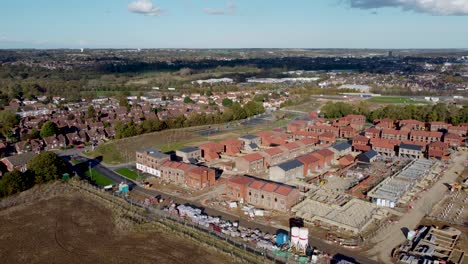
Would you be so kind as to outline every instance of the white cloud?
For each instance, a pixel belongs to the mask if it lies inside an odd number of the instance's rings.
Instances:
[[[204,11],[206,14],[213,15],[222,15],[231,14],[235,14],[236,10],[236,6],[235,3],[231,2],[228,2],[225,8],[205,8]]]
[[[468,0],[347,0],[353,8],[369,9],[387,7],[398,7],[406,11],[413,11],[423,13],[427,13],[435,15],[468,15]]]
[[[150,0],[138,0],[131,2],[128,6],[128,10],[131,12],[141,14],[148,16],[157,16],[161,14],[161,9],[154,5],[152,1]]]

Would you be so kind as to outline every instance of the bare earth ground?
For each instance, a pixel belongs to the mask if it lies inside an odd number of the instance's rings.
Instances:
[[[217,254],[215,250],[199,245],[194,242],[164,231],[152,231],[148,233],[126,232],[118,230],[113,221],[113,215],[111,211],[97,202],[81,197],[81,194],[71,193],[69,194],[60,194],[49,199],[36,201],[13,206],[0,211],[0,257],[1,263],[188,263],[229,263],[233,261],[223,255]]]

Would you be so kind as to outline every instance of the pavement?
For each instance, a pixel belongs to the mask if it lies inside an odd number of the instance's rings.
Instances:
[[[451,165],[449,165],[449,169],[442,173],[445,174],[429,189],[421,194],[418,200],[412,204],[413,208],[403,215],[399,221],[385,228],[381,229],[379,233],[374,237],[372,242],[376,244],[366,253],[370,256],[373,256],[373,259],[378,260],[382,263],[392,263],[391,254],[394,248],[405,242],[406,238],[402,230],[408,229],[412,230],[416,228],[424,217],[430,212],[434,205],[442,199],[447,190],[446,183],[454,183],[458,176],[455,172],[461,172],[464,168],[463,162],[468,159],[468,152],[460,152],[460,155],[454,158]]]
[[[131,190],[142,193],[154,197],[159,195],[166,198],[170,197],[176,204],[187,204],[202,208],[205,213],[212,216],[218,216],[226,220],[235,221],[239,221],[240,225],[251,228],[256,228],[274,235],[280,229],[288,230],[288,227],[275,227],[240,218],[236,215],[231,214],[211,208],[205,207],[199,202],[172,196],[160,191],[152,189],[147,189],[140,186],[137,183],[118,174],[98,161],[81,156],[75,156],[74,159],[81,162],[90,163],[92,168],[117,183],[124,182],[130,185]],[[326,242],[318,238],[311,236],[309,240],[310,245],[317,248],[322,251],[332,255],[339,255],[347,257],[349,259],[353,259],[359,263],[368,264],[378,264],[379,262],[370,259],[359,252],[343,248],[337,245]]]

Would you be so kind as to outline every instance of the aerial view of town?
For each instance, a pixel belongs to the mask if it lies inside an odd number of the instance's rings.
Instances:
[[[153,1],[149,0],[61,2],[20,0],[2,4],[0,16],[0,60],[0,263],[216,263],[468,264],[468,242],[468,0],[419,0],[267,1]]]

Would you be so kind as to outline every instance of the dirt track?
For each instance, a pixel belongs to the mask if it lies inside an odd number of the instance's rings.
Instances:
[[[213,250],[164,232],[138,233],[124,234],[116,230],[112,218],[112,212],[106,208],[74,194],[60,196],[45,200],[16,206],[0,211],[0,259],[2,263],[164,263],[230,263],[229,258],[218,254]]]

